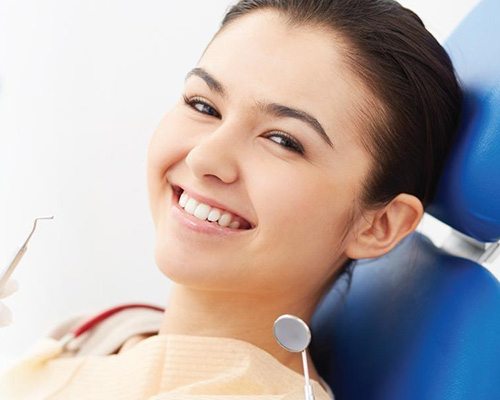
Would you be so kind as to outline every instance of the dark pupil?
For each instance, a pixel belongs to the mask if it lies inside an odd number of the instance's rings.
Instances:
[[[212,107],[211,107],[207,105],[202,103],[198,103],[199,107],[200,105],[202,109],[199,111],[206,113],[210,115],[214,115],[215,116],[216,114]]]

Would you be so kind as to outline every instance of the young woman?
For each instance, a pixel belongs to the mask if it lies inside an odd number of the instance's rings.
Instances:
[[[149,144],[147,176],[151,211],[156,233],[155,259],[159,268],[173,284],[167,307],[153,332],[136,335],[122,322],[99,335],[103,342],[118,331],[126,333],[105,353],[59,355],[45,351],[32,356],[8,374],[11,398],[91,399],[194,399],[225,395],[248,398],[303,399],[302,359],[278,346],[272,334],[273,322],[282,314],[295,314],[308,323],[320,299],[339,275],[352,268],[354,260],[383,256],[415,229],[435,191],[437,180],[458,124],[462,94],[448,56],[415,14],[391,0],[242,0],[230,8],[195,68],[188,72],[183,93],[173,108],[164,115]],[[330,395],[309,358],[309,368],[316,399],[327,399]]]

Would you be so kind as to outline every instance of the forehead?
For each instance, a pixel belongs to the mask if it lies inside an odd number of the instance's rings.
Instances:
[[[234,20],[221,31],[210,44],[198,64],[205,68],[227,88],[228,97],[236,101],[248,101],[248,105],[255,100],[281,102],[302,109],[313,114],[328,131],[337,131],[351,120],[358,101],[362,93],[345,63],[340,40],[333,33],[328,33],[317,28],[287,26],[284,18],[274,11],[257,11]]]

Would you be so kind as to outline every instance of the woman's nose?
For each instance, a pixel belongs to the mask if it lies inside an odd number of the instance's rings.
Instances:
[[[236,180],[238,175],[238,166],[239,159],[238,154],[241,154],[241,149],[237,141],[242,139],[234,134],[234,124],[232,128],[220,126],[215,130],[206,134],[202,135],[200,139],[187,155],[185,161],[193,173],[198,179],[202,180],[204,176],[209,175],[215,176],[225,183],[230,183]]]

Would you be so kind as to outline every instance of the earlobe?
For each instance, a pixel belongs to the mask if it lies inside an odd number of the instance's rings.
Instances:
[[[381,256],[387,253],[395,247],[402,239],[415,230],[421,219],[424,213],[423,206],[420,200],[412,195],[402,193],[397,196],[388,204],[381,209],[369,212],[368,218],[364,218],[362,224],[346,248],[345,252],[347,256],[353,259],[373,258]]]

